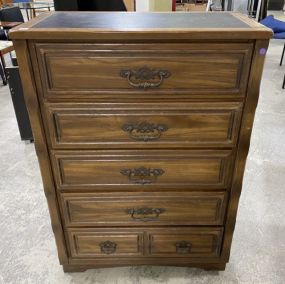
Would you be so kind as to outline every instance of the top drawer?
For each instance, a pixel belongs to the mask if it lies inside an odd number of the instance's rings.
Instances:
[[[48,98],[88,98],[94,96],[98,98],[149,98],[156,99],[176,97],[186,98],[190,95],[196,97],[239,97],[244,96],[246,88],[248,76],[252,46],[246,43],[233,44],[205,44],[201,43],[183,44],[107,44],[103,45],[93,44],[63,44],[57,43],[51,44],[39,43],[35,45],[39,63],[39,68],[44,96]]]

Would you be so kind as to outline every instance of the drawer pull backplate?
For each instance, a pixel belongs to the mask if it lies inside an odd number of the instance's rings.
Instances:
[[[104,241],[106,242],[103,242],[99,244],[101,249],[101,252],[106,254],[110,254],[115,253],[117,245],[115,242],[108,241]]]
[[[140,122],[142,123],[132,124],[127,124],[123,125],[122,130],[129,133],[129,137],[134,140],[139,141],[152,141],[157,140],[161,137],[162,133],[168,130],[167,126],[163,124],[157,124],[145,122]]]
[[[156,181],[158,176],[160,176],[164,174],[164,172],[163,170],[158,168],[154,169],[143,167],[139,167],[141,168],[128,169],[124,169],[120,171],[121,174],[127,176],[128,176],[129,180],[137,184],[142,184],[142,185],[146,184],[150,184],[155,182]]]
[[[176,252],[180,254],[186,254],[191,252],[191,250],[192,244],[188,242],[184,241],[181,241],[175,244],[176,248]]]
[[[141,69],[135,70],[130,69],[122,70],[120,72],[120,76],[124,78],[127,78],[129,85],[135,88],[142,89],[156,88],[163,84],[163,80],[171,76],[171,73],[167,70],[151,69],[147,67],[142,67]]]
[[[145,222],[150,221],[154,221],[159,219],[159,215],[165,212],[165,209],[163,208],[151,208],[146,207],[142,208],[135,209],[135,208],[130,209],[126,209],[126,213],[131,215],[131,218],[137,221],[141,221]]]

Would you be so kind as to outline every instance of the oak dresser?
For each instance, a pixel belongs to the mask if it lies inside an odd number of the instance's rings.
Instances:
[[[243,176],[266,51],[272,31],[238,13],[116,13],[53,12],[41,15],[35,19],[14,29],[10,34],[16,50],[37,152],[60,262],[66,272],[83,271],[90,268],[135,265],[167,265],[200,267],[206,269],[223,270],[229,258]]]

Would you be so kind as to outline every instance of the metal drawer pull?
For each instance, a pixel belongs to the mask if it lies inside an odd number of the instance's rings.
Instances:
[[[115,253],[117,245],[115,242],[108,241],[104,241],[106,242],[103,242],[99,244],[101,249],[101,252],[106,254],[110,254]]]
[[[145,122],[140,122],[142,123],[134,124],[127,124],[123,125],[122,130],[129,133],[129,137],[133,139],[133,140],[142,141],[152,141],[157,140],[161,137],[162,133],[168,130],[167,126],[163,124],[157,124]]]
[[[160,86],[166,78],[170,77],[171,73],[167,70],[161,70],[151,69],[147,67],[142,67],[141,69],[135,70],[130,69],[122,70],[120,72],[120,76],[124,78],[127,78],[129,85],[135,88],[142,89],[156,88]]]
[[[175,244],[176,248],[176,252],[180,254],[187,254],[191,252],[192,244],[190,242],[182,241],[180,242],[179,242]]]
[[[164,170],[163,170],[159,168],[154,169],[143,167],[139,167],[141,168],[128,169],[124,169],[120,171],[121,174],[127,176],[129,180],[130,181],[134,183],[143,185],[146,184],[150,184],[156,182],[157,178],[158,177],[164,174]]]
[[[159,215],[165,212],[165,209],[163,208],[150,208],[146,207],[144,208],[140,208],[136,209],[134,208],[130,209],[126,209],[126,213],[131,215],[131,218],[137,221],[147,222],[148,221],[154,221],[159,219]],[[141,216],[135,216],[137,215],[143,215]],[[153,215],[155,216],[150,216]]]

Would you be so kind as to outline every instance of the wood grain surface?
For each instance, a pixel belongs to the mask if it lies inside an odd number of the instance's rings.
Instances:
[[[129,94],[128,98],[134,98],[133,92],[144,98],[151,98],[156,97],[154,93],[161,94],[168,98],[171,96],[175,98],[177,94],[192,94],[203,93],[205,97],[210,94],[215,94],[227,96],[232,94],[236,97],[245,95],[246,81],[248,74],[252,44],[225,44],[221,43],[205,45],[195,44],[166,44],[105,45],[79,44],[37,44],[36,49],[40,64],[40,73],[45,98],[87,98],[92,96],[100,98],[105,94],[112,94],[113,98],[124,98]],[[145,72],[140,75],[133,75],[129,78],[121,77],[121,71],[128,70],[134,73],[143,69],[151,71],[167,71],[170,75],[162,80],[158,75],[148,78],[144,77],[151,72]],[[131,84],[157,83],[161,81],[161,85],[151,88],[137,88]]]
[[[56,151],[52,152],[52,162],[56,183],[59,190],[79,191],[86,190],[98,191],[102,190],[115,191],[121,190],[148,191],[170,189],[181,189],[185,190],[194,189],[214,190],[227,188],[231,179],[231,172],[233,160],[233,155],[232,151],[226,150],[214,150],[172,151],[157,150],[141,151],[131,151],[126,151],[71,151]],[[152,173],[143,175],[129,175],[122,173],[122,171],[140,169],[142,168],[149,170],[162,170],[161,174],[156,176]]]
[[[225,209],[227,202],[227,195],[223,192],[215,193],[193,193],[189,194],[182,193],[138,194],[126,193],[114,194],[107,196],[96,194],[61,194],[64,213],[65,223],[67,227],[82,226],[141,226],[150,225],[154,226],[171,225],[223,225]]]
[[[138,265],[164,265],[187,266],[215,270],[224,270],[229,258],[247,154],[259,93],[259,89],[265,55],[272,32],[268,29],[242,15],[233,13],[181,14],[165,14],[103,13],[48,13],[15,28],[10,34],[15,46],[42,176],[60,261],[65,272],[83,271],[93,268]],[[107,23],[98,20],[104,17],[114,17]],[[176,25],[170,25],[176,18]]]
[[[238,102],[214,102],[210,104],[208,102],[202,103],[192,102],[194,103],[142,104],[108,104],[104,105],[100,104],[95,105],[89,104],[45,104],[47,116],[47,127],[50,134],[48,138],[49,142],[54,149],[66,149],[85,148],[90,149],[105,148],[107,144],[109,148],[129,148],[176,147],[234,147],[237,143],[243,104]]]

